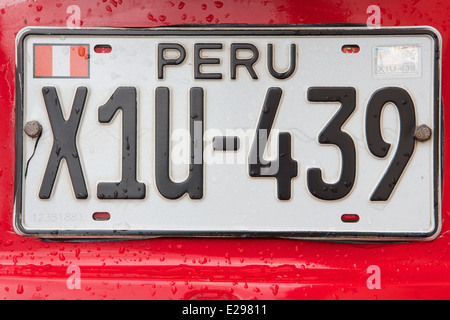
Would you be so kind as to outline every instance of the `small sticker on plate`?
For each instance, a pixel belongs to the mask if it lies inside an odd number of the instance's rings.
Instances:
[[[375,48],[375,74],[378,76],[388,75],[386,76],[395,75],[401,76],[414,75],[420,75],[420,47],[417,45],[402,45],[400,46],[380,46]]]

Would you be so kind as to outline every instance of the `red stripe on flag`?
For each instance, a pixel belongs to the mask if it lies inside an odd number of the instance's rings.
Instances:
[[[70,46],[70,77],[89,77],[89,46]]]
[[[52,60],[53,55],[52,50],[52,46],[46,45],[36,45],[34,49],[35,49],[35,64],[34,77],[52,77],[53,73]]]

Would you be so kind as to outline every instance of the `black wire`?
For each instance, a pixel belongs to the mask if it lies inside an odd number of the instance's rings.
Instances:
[[[36,142],[35,143],[34,150],[31,156],[28,160],[26,165],[25,174],[24,176],[26,177],[27,175],[29,164],[34,155],[35,154],[38,143],[42,135],[42,132],[37,138]]]

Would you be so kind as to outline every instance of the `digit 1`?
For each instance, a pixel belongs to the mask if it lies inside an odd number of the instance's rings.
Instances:
[[[267,141],[271,131],[278,108],[282,93],[282,88],[274,87],[268,89],[251,148],[249,156],[249,175],[252,177],[274,177],[277,181],[277,195],[279,200],[289,200],[291,197],[291,179],[297,176],[298,172],[298,166],[297,162],[291,158],[291,137],[290,133],[284,132],[280,133],[278,139],[278,157],[273,161],[264,161],[263,157],[264,151],[267,145]]]
[[[137,170],[137,99],[136,88],[132,87],[119,87],[113,94],[107,103],[98,109],[98,118],[101,123],[109,123],[112,119],[118,110],[122,110],[122,178],[120,182],[100,182],[97,187],[97,197],[100,199],[144,199],[146,192],[146,187],[144,183],[138,182],[136,178]]]
[[[316,102],[341,102],[341,107],[319,135],[319,143],[336,145],[341,151],[342,157],[342,165],[340,179],[336,182],[331,184],[323,181],[322,176],[321,168],[310,168],[307,172],[307,183],[310,193],[316,197],[323,200],[337,200],[342,198],[349,194],[353,187],[356,173],[356,152],[354,143],[350,135],[340,129],[354,111],[356,106],[356,92],[354,88],[350,87],[313,87],[308,89],[308,100]]]
[[[370,152],[375,156],[379,158],[385,158],[390,148],[390,144],[384,141],[381,132],[381,116],[384,106],[388,103],[392,103],[396,106],[400,119],[400,135],[397,150],[389,167],[369,199],[372,201],[384,201],[388,200],[409,161],[414,151],[415,146],[414,129],[416,125],[415,110],[414,104],[411,97],[406,90],[398,87],[387,87],[378,90],[372,95],[368,103],[366,114],[366,139]]]

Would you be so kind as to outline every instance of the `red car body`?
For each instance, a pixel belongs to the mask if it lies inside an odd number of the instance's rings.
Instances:
[[[178,0],[0,0],[0,283],[0,299],[445,299],[450,298],[450,208],[447,193],[450,176],[445,169],[450,160],[448,151],[450,115],[445,108],[450,94],[450,69],[447,63],[450,53],[447,49],[450,33],[450,3],[438,0],[421,1],[417,0],[379,1],[359,0],[252,0],[246,1]],[[441,33],[443,41],[442,60],[442,83],[444,138],[442,209],[443,229],[437,239],[427,242],[383,243],[373,244],[319,242],[281,239],[254,239],[166,238],[145,240],[71,243],[73,242],[47,242],[17,235],[13,227],[14,174],[15,66],[15,36],[25,26],[43,26],[66,27],[77,13],[68,7],[72,5],[80,7],[80,27],[150,27],[186,24],[259,24],[365,23],[376,21],[370,6],[375,5],[380,9],[379,23],[383,26],[409,26],[426,25],[434,27]]]

